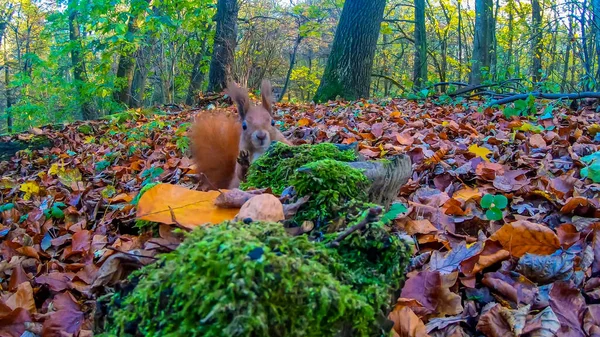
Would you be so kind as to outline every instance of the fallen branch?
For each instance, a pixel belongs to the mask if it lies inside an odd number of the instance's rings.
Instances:
[[[354,232],[363,229],[370,223],[376,222],[378,220],[379,216],[382,212],[382,208],[378,207],[374,207],[369,209],[367,215],[361,222],[356,225],[349,228],[337,237],[334,241],[331,242],[326,246],[331,247],[335,247],[339,246],[340,242]]]
[[[536,98],[549,99],[578,99],[593,98],[600,99],[600,92],[591,92],[569,93],[549,93],[534,92],[530,93],[524,94],[519,94],[504,98],[491,102],[486,106],[490,107],[496,105],[500,105],[510,103],[519,100],[526,99],[531,95]]]
[[[390,77],[382,74],[371,74],[372,77],[376,77],[385,79],[389,81],[396,86],[406,92],[410,90],[407,89],[397,81]]]

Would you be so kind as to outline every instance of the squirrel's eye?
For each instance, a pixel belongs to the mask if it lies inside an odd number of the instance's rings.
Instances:
[[[243,120],[242,125],[243,130],[246,130],[247,128],[247,124],[245,120],[244,122]]]
[[[271,121],[271,125],[274,126],[275,126],[275,120],[272,119]]]

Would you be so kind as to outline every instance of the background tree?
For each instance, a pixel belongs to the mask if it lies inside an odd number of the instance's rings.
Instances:
[[[237,0],[218,0],[217,4],[216,25],[216,30],[213,48],[213,54],[210,66],[208,91],[219,92],[223,90],[226,86],[231,77],[232,68],[234,61],[233,59],[237,41],[237,22],[239,7]]]
[[[427,43],[426,34],[425,11],[425,0],[414,0],[415,11],[415,31],[414,35],[415,45],[415,51],[413,71],[413,82],[416,87],[421,87],[423,83],[427,81]]]
[[[493,0],[475,0],[475,5],[476,17],[474,31],[474,35],[473,52],[471,70],[469,81],[472,84],[480,84],[485,75],[484,72],[489,72],[494,51],[493,48],[493,31],[494,27],[493,12]]]
[[[376,46],[385,7],[386,0],[346,0],[340,19],[325,70],[314,100],[318,102],[334,99],[337,95],[347,99],[354,99],[362,97],[368,97],[370,93],[371,73]]]

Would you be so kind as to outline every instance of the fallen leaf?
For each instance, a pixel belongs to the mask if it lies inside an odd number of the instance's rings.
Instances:
[[[480,192],[478,188],[471,188],[467,186],[455,192],[451,197],[455,199],[461,201],[463,206],[468,201],[479,198],[480,197],[482,193]]]
[[[388,319],[394,322],[393,330],[400,336],[403,337],[427,337],[428,335],[426,331],[425,325],[421,319],[408,307],[404,306],[396,306],[393,311],[389,313]]]
[[[383,133],[383,124],[381,123],[376,123],[371,126],[371,133],[377,138],[378,138],[382,137]]]
[[[298,120],[297,125],[300,127],[304,127],[310,125],[311,123],[310,119],[306,118],[301,118],[303,119]]]
[[[588,336],[595,336],[600,335],[600,304],[592,304],[587,306],[583,322],[583,328],[585,332]]]
[[[12,294],[6,299],[5,304],[13,310],[20,308],[22,308],[32,313],[36,313],[36,308],[33,289],[31,286],[30,282],[24,282],[19,284],[15,293]]]
[[[461,271],[468,276],[474,275],[487,268],[510,257],[510,253],[506,250],[502,248],[501,244],[496,241],[490,240],[486,240],[480,253],[466,260],[461,263]]]
[[[438,271],[422,271],[407,279],[401,293],[401,297],[415,299],[423,305],[423,308],[412,308],[415,313],[421,317],[432,315],[435,317],[442,317],[445,315],[455,315],[459,313],[463,310],[461,303],[461,297],[457,294],[450,291],[449,288],[455,284],[458,273],[443,275]]]
[[[52,301],[53,306],[56,311],[50,313],[49,317],[44,321],[43,330],[43,336],[50,336],[57,332],[63,332],[71,334],[77,334],[84,322],[84,314],[81,310],[80,306],[69,292],[61,293],[55,295]]]
[[[181,186],[169,184],[158,184],[147,191],[143,194],[139,201],[137,209],[137,217],[142,220],[146,220],[166,224],[173,224],[176,222],[181,225],[189,228],[193,228],[199,225],[210,223],[216,224],[226,220],[232,220],[238,212],[238,209],[224,208],[220,208],[214,205],[215,200],[221,192],[217,191],[204,192],[191,190]],[[175,219],[174,220],[170,210],[172,210]]]
[[[557,280],[567,281],[572,277],[574,270],[574,262],[577,255],[559,250],[551,255],[538,255],[527,253],[520,258],[516,271],[522,274],[531,280],[541,285],[550,283]]]
[[[57,272],[53,272],[45,275],[36,276],[35,281],[39,284],[47,284],[51,291],[60,292],[66,289],[70,288],[70,279],[63,273]]]
[[[540,312],[534,316],[529,318],[528,319],[523,333],[528,336],[535,337],[554,337],[557,333],[560,328],[560,323],[557,317],[553,311],[551,307],[546,307]]]
[[[408,235],[421,234],[427,234],[439,231],[429,220],[425,219],[420,220],[409,220],[406,224],[404,228]]]
[[[503,317],[500,313],[502,307],[498,303],[488,311],[481,316],[477,324],[477,330],[481,331],[486,337],[514,337],[511,327],[508,323]]]
[[[558,238],[554,232],[548,228],[542,225],[523,220],[520,220],[504,225],[489,238],[491,239],[500,242],[504,248],[510,252],[513,256],[520,257],[527,253],[542,255],[546,255],[551,254],[560,248],[560,243]]]
[[[461,242],[460,244],[448,252],[443,254],[436,250],[432,255],[429,265],[429,269],[433,271],[439,271],[443,274],[448,274],[458,270],[462,262],[474,256],[480,252],[483,246],[480,242],[467,246],[466,242]]]
[[[469,152],[470,152],[481,158],[486,161],[490,161],[487,155],[492,154],[492,151],[484,147],[479,147],[477,144],[473,144],[468,148]]]
[[[545,141],[542,135],[540,134],[534,134],[529,137],[529,143],[532,147],[537,148],[544,148],[547,146]]]
[[[582,329],[581,324],[585,310],[586,304],[580,290],[571,286],[565,282],[558,281],[554,283],[550,292],[550,306],[560,322],[561,327],[557,335],[579,336],[584,337],[585,335]]]
[[[285,218],[283,206],[277,197],[271,194],[261,194],[249,199],[241,208],[238,215],[235,218],[236,221],[245,221],[245,219],[250,219],[253,221],[259,221],[276,222],[284,220]]]
[[[111,286],[124,279],[134,270],[141,268],[143,264],[139,257],[122,253],[117,253],[108,257],[98,271],[96,278],[92,284],[92,288],[102,287],[103,286]]]
[[[26,309],[18,308],[6,315],[0,316],[0,336],[4,336],[17,337],[23,336],[26,330],[25,323],[33,321],[29,313]]]

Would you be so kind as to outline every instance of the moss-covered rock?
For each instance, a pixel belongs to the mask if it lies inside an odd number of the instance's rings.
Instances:
[[[265,188],[270,187],[275,194],[281,194],[285,188],[290,186],[290,182],[296,173],[297,169],[309,163],[325,159],[331,159],[344,162],[350,162],[359,159],[354,148],[350,147],[346,149],[331,143],[311,144],[305,144],[297,146],[290,146],[280,142],[274,142],[267,152],[254,162],[250,167],[245,182],[241,184],[242,189],[246,189],[251,187],[260,188]]]
[[[327,236],[323,242],[310,242],[306,236],[291,237],[286,234],[281,224],[265,223],[245,224],[226,222],[216,226],[194,230],[178,249],[161,257],[159,261],[135,273],[132,278],[138,284],[128,293],[117,293],[113,298],[105,336],[345,336],[388,336],[381,323],[391,305],[391,293],[399,286],[409,256],[404,243],[378,223],[371,224],[364,231],[352,233],[336,248],[330,248],[325,244],[336,236]]]

